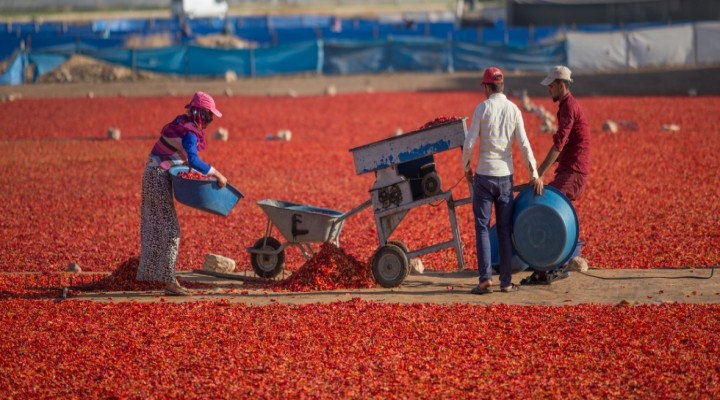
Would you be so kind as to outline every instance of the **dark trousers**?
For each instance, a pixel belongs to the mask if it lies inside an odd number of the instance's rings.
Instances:
[[[498,237],[500,266],[499,267],[501,287],[511,286],[511,265],[512,253],[511,232],[513,208],[513,175],[499,177],[480,175],[475,174],[473,185],[473,210],[475,222],[476,242],[479,278],[480,282],[490,280],[492,276],[491,255],[489,232],[489,228],[492,206],[495,205],[496,222]]]

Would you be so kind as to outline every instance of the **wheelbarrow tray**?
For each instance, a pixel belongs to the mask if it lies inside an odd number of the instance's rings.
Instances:
[[[320,243],[337,239],[344,223],[345,214],[339,211],[294,203],[280,200],[266,199],[257,202],[257,203],[282,235],[288,243]]]

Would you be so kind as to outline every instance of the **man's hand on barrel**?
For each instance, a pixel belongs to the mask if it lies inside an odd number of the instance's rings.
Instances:
[[[541,195],[543,194],[543,190],[544,186],[543,182],[541,178],[531,178],[529,183],[533,186],[535,194]]]

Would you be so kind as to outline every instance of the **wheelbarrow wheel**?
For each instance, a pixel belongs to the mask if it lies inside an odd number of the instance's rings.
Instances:
[[[391,288],[399,286],[405,279],[409,273],[409,263],[405,252],[399,247],[393,244],[388,244],[379,248],[373,256],[372,265],[372,271],[375,281],[385,288]]]
[[[408,252],[409,254],[409,249],[405,243],[401,241],[397,240],[390,240],[386,243],[389,244],[394,245],[398,247],[407,255]]]
[[[284,250],[283,250],[276,254],[255,254],[251,253],[251,264],[255,274],[263,278],[273,278],[282,272],[284,266],[285,258]],[[281,247],[281,243],[276,239],[272,237],[265,238],[261,238],[255,242],[253,248],[261,250],[276,250]]]

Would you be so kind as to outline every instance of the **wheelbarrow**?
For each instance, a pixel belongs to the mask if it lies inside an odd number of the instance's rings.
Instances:
[[[371,199],[365,202],[346,213],[334,210],[272,199],[265,199],[257,202],[268,218],[264,236],[256,241],[252,247],[248,247],[252,267],[256,275],[263,278],[274,278],[283,271],[285,260],[285,249],[291,245],[299,248],[304,257],[308,260],[314,253],[311,244],[329,242],[339,246],[339,236],[346,219],[371,205]],[[284,244],[271,235],[273,226],[278,230],[284,239]]]

